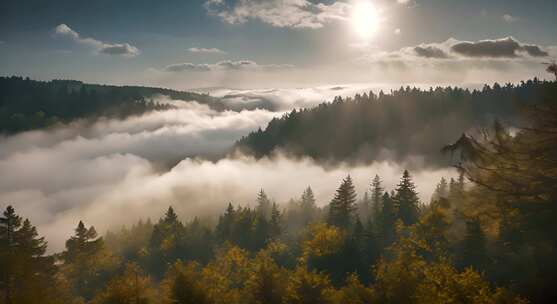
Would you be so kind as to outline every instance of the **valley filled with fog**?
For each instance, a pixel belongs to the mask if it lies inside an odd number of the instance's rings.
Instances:
[[[258,191],[263,188],[273,200],[284,206],[292,198],[298,198],[308,185],[314,189],[318,205],[325,206],[332,198],[336,187],[348,173],[352,176],[360,196],[368,190],[372,178],[378,173],[383,179],[388,190],[394,188],[407,165],[412,168],[420,198],[426,203],[440,178],[456,175],[451,167],[439,169],[420,169],[419,158],[409,157],[407,162],[394,162],[387,159],[360,165],[337,164],[325,165],[308,158],[291,158],[281,153],[259,159],[231,151],[235,142],[252,131],[265,127],[270,120],[296,108],[313,107],[336,96],[347,96],[377,90],[377,86],[353,85],[334,86],[298,89],[240,90],[217,90],[211,94],[221,99],[234,110],[217,111],[191,100],[173,100],[165,96],[157,96],[156,102],[172,105],[169,109],[151,112],[123,119],[105,118],[94,121],[78,120],[68,124],[45,129],[25,132],[0,138],[0,171],[5,173],[0,182],[0,201],[9,203],[32,220],[49,241],[49,250],[60,250],[78,219],[94,224],[100,232],[134,223],[140,218],[157,219],[171,204],[185,220],[197,216],[213,218],[230,202],[244,206],[253,205]]]

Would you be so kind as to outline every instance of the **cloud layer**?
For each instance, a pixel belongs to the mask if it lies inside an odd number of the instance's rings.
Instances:
[[[451,58],[455,59],[464,58],[491,58],[493,59],[504,58],[546,57],[550,55],[542,46],[523,43],[512,37],[505,37],[507,38],[481,40],[477,41],[462,41],[451,38],[444,42],[440,43],[436,43],[422,44],[418,46],[405,48],[401,49],[398,54],[394,53],[392,55],[399,55],[414,56],[426,58],[446,59]]]
[[[253,71],[256,70],[272,70],[289,69],[294,67],[292,65],[284,64],[272,64],[262,65],[250,60],[240,60],[236,61],[230,60],[225,60],[212,64],[204,63],[200,64],[190,63],[189,62],[183,63],[177,63],[166,66],[162,71],[169,72],[199,71],[238,71],[242,70],[244,71],[249,70]]]
[[[459,55],[466,57],[503,58],[511,58],[522,57],[526,55],[533,57],[545,57],[549,55],[546,51],[542,50],[541,46],[529,44],[524,44],[511,37],[492,40],[482,40],[475,42],[462,41],[452,44],[451,51]]]
[[[246,23],[251,20],[257,20],[275,27],[286,28],[307,28],[314,29],[323,27],[326,24],[336,20],[345,20],[349,14],[350,4],[340,1],[335,1],[326,3],[321,1],[295,0],[234,0],[230,5],[224,0],[209,0],[205,2],[205,7],[210,15],[218,16],[224,22],[232,24]]]
[[[55,32],[57,35],[71,38],[75,42],[94,48],[98,53],[110,55],[118,55],[128,57],[133,57],[139,55],[140,52],[138,48],[128,43],[109,43],[97,40],[93,38],[85,38],[81,37],[79,33],[75,31],[65,24],[60,24],[55,28]]]
[[[382,162],[360,167],[339,166],[326,169],[308,159],[294,160],[279,155],[274,158],[257,160],[240,155],[230,156],[215,162],[192,157],[198,155],[208,157],[226,153],[234,141],[249,132],[265,125],[271,118],[283,113],[261,110],[216,112],[203,105],[160,98],[159,102],[170,103],[178,108],[121,120],[103,120],[93,124],[79,123],[49,131],[33,131],[6,138],[0,138],[0,171],[7,172],[0,181],[0,209],[11,203],[20,214],[31,219],[38,227],[41,234],[46,236],[51,250],[60,250],[79,219],[96,226],[100,232],[149,217],[155,220],[172,204],[184,219],[216,214],[229,202],[245,205],[253,203],[256,194],[262,187],[280,204],[300,195],[309,184],[313,187],[320,205],[327,204],[344,175],[351,174],[361,195],[365,191],[374,174],[381,174],[388,189],[395,186],[403,169],[402,165]],[[435,183],[443,176],[452,175],[450,170],[413,172],[422,199],[428,200]]]
[[[220,49],[216,48],[189,48],[188,51],[192,53],[200,53],[217,54],[226,54],[226,52]]]

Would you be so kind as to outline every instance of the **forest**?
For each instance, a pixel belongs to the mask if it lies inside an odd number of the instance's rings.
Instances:
[[[105,85],[85,84],[80,81],[72,80],[54,80],[47,82],[37,81],[26,78],[14,76],[10,77],[0,77],[0,134],[12,134],[24,131],[49,127],[62,123],[67,123],[80,119],[95,119],[100,117],[123,118],[133,115],[139,115],[150,111],[168,109],[170,105],[157,103],[152,99],[161,95],[167,96],[172,99],[188,101],[193,100],[219,110],[223,110],[224,106],[219,100],[207,95],[157,88],[126,86],[121,87]]]
[[[317,109],[294,112],[270,124],[266,131],[253,134],[240,143],[261,143],[260,154],[268,151],[267,140],[276,137],[285,140],[300,132],[298,143],[315,132],[320,120],[321,133],[332,137],[326,141],[315,139],[307,150],[310,155],[335,140],[336,156],[345,155],[372,132],[385,132],[382,138],[396,141],[406,136],[395,137],[393,132],[418,132],[411,123],[428,120],[433,131],[443,132],[442,125],[436,125],[436,117],[458,113],[467,119],[455,123],[463,129],[448,141],[454,144],[439,143],[439,139],[421,142],[420,146],[450,155],[459,178],[442,178],[429,201],[420,201],[412,173],[405,169],[396,188],[385,189],[380,175],[369,172],[369,190],[357,194],[350,174],[343,179],[327,206],[317,206],[311,185],[289,203],[278,204],[262,190],[255,197],[255,202],[232,202],[213,220],[177,214],[171,205],[160,219],[140,219],[136,224],[99,235],[93,225],[76,220],[76,227],[61,253],[47,254],[47,241],[30,221],[8,205],[0,219],[0,304],[47,303],[381,303],[553,303],[557,296],[552,279],[557,276],[557,221],[557,104],[547,96],[556,90],[556,83],[533,80],[516,87],[495,87],[473,92],[457,89],[442,89],[425,92],[404,89],[390,95],[365,95],[321,105]],[[516,126],[497,121],[477,135],[465,134],[468,122],[486,119],[478,113],[511,113],[505,100],[521,100],[525,105],[517,114]],[[352,134],[343,139],[325,131],[331,124],[340,128],[339,134]],[[402,126],[388,130],[386,125],[399,123],[408,115],[415,117]],[[335,112],[346,125],[324,120]],[[399,146],[413,152],[416,146],[410,141]],[[362,126],[364,115],[371,115],[370,125]],[[456,105],[444,104],[451,95]],[[355,126],[367,132],[354,134]],[[405,104],[407,111],[393,112]],[[438,134],[441,139],[453,134]],[[350,113],[358,119],[346,119]],[[421,100],[414,105],[410,98]]]
[[[405,87],[386,93],[381,91],[377,94],[370,92],[347,98],[336,97],[331,103],[322,103],[317,108],[294,110],[279,118],[273,119],[264,130],[259,129],[238,141],[235,148],[259,157],[270,155],[275,151],[280,150],[294,156],[309,156],[323,162],[338,162],[367,163],[378,160],[405,161],[413,157],[423,158],[423,164],[427,166],[446,166],[450,159],[438,153],[439,148],[457,138],[464,132],[470,132],[478,128],[487,127],[496,119],[511,125],[521,124],[520,109],[537,104],[556,95],[557,86],[554,82],[542,81],[535,78],[515,85],[510,83],[503,86],[497,83],[491,86],[486,85],[480,90],[472,90],[455,87],[439,87],[422,90],[417,88]]]

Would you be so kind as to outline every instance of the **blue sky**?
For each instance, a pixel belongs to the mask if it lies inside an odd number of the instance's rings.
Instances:
[[[462,83],[488,81],[512,81],[544,74],[539,63],[551,60],[555,53],[557,30],[554,13],[557,9],[557,2],[550,0],[490,0],[257,0],[122,0],[78,1],[4,0],[0,5],[0,75],[16,74],[40,79],[69,78],[102,83],[155,85],[182,88],[225,86],[235,87],[288,86],[351,82],[397,82],[406,83],[429,82]],[[515,45],[511,55],[501,56],[488,52],[485,57],[479,44],[477,55],[453,52],[453,46],[464,41],[475,43],[481,40],[490,40],[495,48]],[[442,49],[448,56],[420,56],[414,48],[419,45],[427,50]],[[363,37],[357,34],[363,25],[377,27],[372,34]],[[354,16],[359,14],[374,21],[354,24]],[[535,54],[524,51],[527,46],[535,46],[541,51]],[[513,43],[508,43],[507,37],[512,37]]]

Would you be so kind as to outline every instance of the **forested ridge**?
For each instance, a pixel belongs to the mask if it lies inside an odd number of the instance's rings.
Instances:
[[[7,207],[0,219],[0,303],[333,303],[554,303],[557,296],[553,280],[557,275],[557,238],[554,233],[557,229],[557,105],[552,101],[538,103],[523,110],[523,125],[512,129],[507,125],[496,123],[480,136],[462,135],[443,149],[457,159],[458,178],[441,179],[429,202],[420,201],[412,174],[404,171],[395,189],[385,189],[380,176],[370,172],[369,190],[358,195],[350,175],[344,178],[328,204],[319,208],[311,187],[286,204],[279,205],[262,190],[257,194],[254,205],[247,202],[230,203],[218,218],[216,224],[187,214],[188,222],[181,219],[171,206],[158,221],[141,220],[134,225],[99,236],[93,227],[80,221],[61,254],[45,255],[47,242],[28,220],[23,220],[12,207]]]
[[[132,115],[142,114],[154,110],[168,109],[169,105],[158,103],[152,99],[162,94],[172,99],[188,101],[194,100],[218,110],[224,110],[224,105],[217,99],[206,95],[189,92],[182,92],[168,89],[132,86],[118,86],[87,84],[73,80],[54,80],[46,82],[33,80],[15,76],[13,77],[0,77],[0,133],[9,134],[23,131],[43,128],[62,123],[67,123],[81,118],[92,119],[100,117],[123,118]]]
[[[236,147],[242,151],[259,157],[271,155],[277,149],[295,156],[308,156],[321,161],[344,162],[369,162],[379,160],[404,161],[413,157],[423,158],[424,164],[430,166],[446,166],[448,158],[438,153],[440,147],[450,142],[464,132],[489,126],[495,118],[508,123],[519,123],[519,114],[521,109],[554,97],[557,93],[557,83],[534,79],[514,85],[513,84],[485,86],[480,90],[471,90],[454,87],[438,87],[425,90],[408,87],[402,87],[387,94],[382,91],[359,94],[348,98],[337,97],[331,102],[323,103],[314,108],[294,110],[279,118],[273,119],[264,130],[259,129],[238,141]]]

